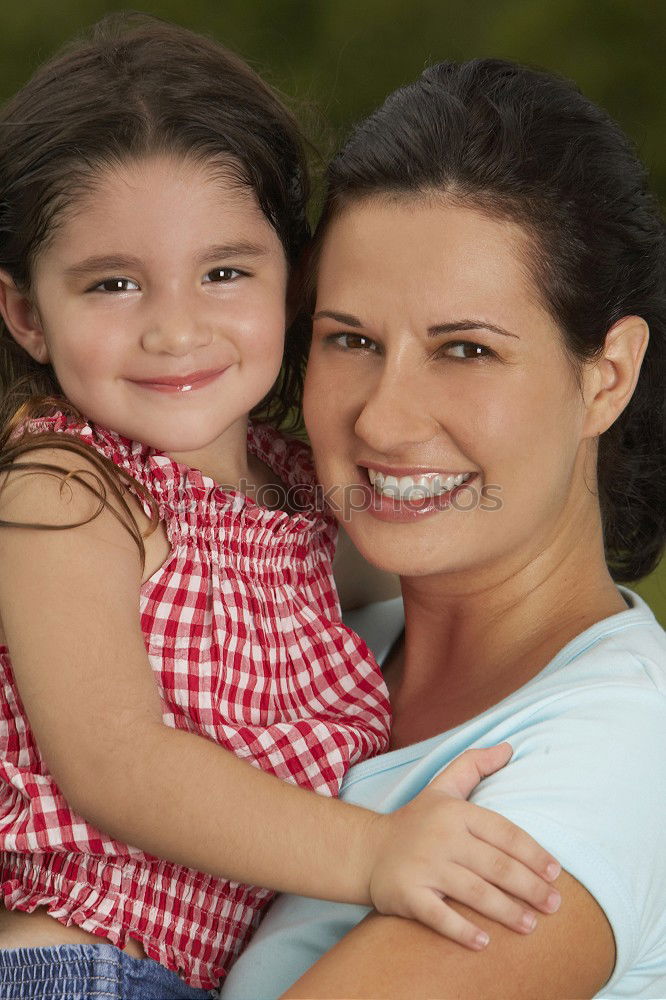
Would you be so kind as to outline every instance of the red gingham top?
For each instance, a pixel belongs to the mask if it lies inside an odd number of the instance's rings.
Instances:
[[[365,643],[341,623],[331,569],[336,530],[334,522],[311,506],[296,516],[266,508],[153,450],[94,425],[78,423],[60,414],[26,424],[29,433],[52,430],[75,435],[127,471],[156,497],[172,549],[165,563],[140,589],[140,614],[147,650],[163,702],[164,724],[202,734],[279,777],[328,795],[335,795],[350,764],[384,751],[388,743],[389,705],[379,669]],[[7,908],[31,911],[40,905],[63,924],[75,924],[123,948],[130,937],[140,941],[148,955],[202,989],[216,986],[251,935],[271,892],[226,881],[153,857],[110,838],[71,811],[48,772],[31,733],[13,677],[7,649],[0,646],[0,896]],[[314,501],[314,470],[309,449],[266,426],[250,425],[247,446],[289,486],[303,484]]]

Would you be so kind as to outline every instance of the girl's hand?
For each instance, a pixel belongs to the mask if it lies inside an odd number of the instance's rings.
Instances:
[[[494,747],[468,750],[458,757],[413,800],[395,812],[377,818],[386,827],[370,878],[370,896],[376,911],[411,918],[475,951],[486,946],[489,936],[444,902],[448,896],[518,932],[526,935],[537,925],[533,907],[550,914],[560,906],[560,896],[549,883],[560,873],[560,865],[525,832],[495,812],[465,801],[482,778],[497,771],[509,761],[513,751],[507,742]],[[527,908],[513,897],[528,903]]]

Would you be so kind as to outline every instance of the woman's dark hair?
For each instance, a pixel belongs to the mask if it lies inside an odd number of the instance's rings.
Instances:
[[[379,109],[358,125],[329,167],[324,207],[312,250],[313,265],[329,221],[348,203],[370,196],[440,191],[450,200],[520,224],[532,239],[529,266],[547,308],[561,327],[569,355],[577,365],[600,355],[609,329],[625,315],[640,315],[650,327],[650,340],[636,392],[618,420],[600,437],[597,474],[607,559],[615,580],[634,580],[655,568],[664,547],[666,509],[665,412],[666,269],[664,224],[656,200],[647,189],[646,172],[627,137],[609,115],[581,94],[569,80],[502,60],[482,59],[460,64],[445,62],[429,67],[417,81],[394,92]]]
[[[113,15],[96,25],[87,39],[69,46],[38,70],[0,113],[0,264],[20,290],[30,293],[32,264],[76,199],[92,189],[103,170],[154,154],[176,154],[204,163],[218,164],[255,192],[259,205],[279,237],[289,263],[296,262],[309,235],[306,213],[309,183],[302,136],[294,118],[277,95],[244,61],[209,38],[144,15]],[[6,448],[17,426],[62,395],[52,366],[39,364],[16,344],[0,318],[0,470],[17,461],[23,446]],[[281,424],[297,416],[308,340],[300,318],[287,333],[284,362],[278,382],[252,413]],[[64,435],[57,435],[57,446],[80,450],[93,462],[90,450]]]

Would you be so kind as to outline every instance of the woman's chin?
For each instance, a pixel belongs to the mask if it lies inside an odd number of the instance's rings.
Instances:
[[[435,576],[468,570],[475,561],[473,553],[466,551],[467,547],[459,544],[459,537],[453,543],[452,532],[433,532],[432,519],[428,518],[429,528],[424,530],[416,530],[416,526],[404,522],[396,524],[374,519],[368,524],[368,515],[364,514],[362,523],[358,515],[342,525],[352,542],[367,561],[382,571],[405,578]]]

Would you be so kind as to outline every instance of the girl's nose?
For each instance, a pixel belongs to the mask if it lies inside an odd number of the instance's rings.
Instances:
[[[393,456],[406,455],[413,446],[429,441],[438,433],[439,425],[430,410],[428,395],[413,382],[408,382],[397,373],[390,374],[386,369],[367,395],[355,423],[356,434],[378,455]]]
[[[153,316],[142,334],[142,346],[148,353],[170,355],[176,357],[183,357],[211,343],[213,335],[212,330],[208,323],[198,320],[193,315],[182,310],[170,309],[160,316]]]

